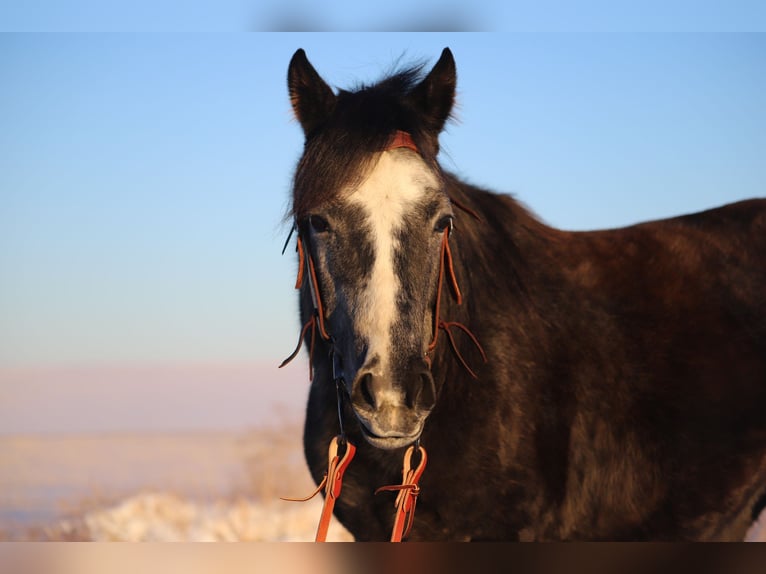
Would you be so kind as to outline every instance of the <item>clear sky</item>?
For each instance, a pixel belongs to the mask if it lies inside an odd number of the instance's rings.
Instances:
[[[287,229],[280,224],[288,199],[291,171],[303,145],[299,126],[292,120],[285,85],[286,66],[294,50],[301,46],[330,85],[343,86],[374,79],[398,61],[424,58],[431,64],[445,45],[453,49],[459,73],[459,120],[443,135],[444,165],[478,184],[514,194],[552,225],[575,229],[614,226],[696,210],[747,197],[766,195],[766,36],[758,35],[433,34],[2,35],[0,44],[0,190],[2,202],[0,217],[0,360],[5,365],[105,362],[152,362],[277,360],[290,351],[297,335],[292,252],[279,256]]]
[[[343,88],[378,77],[399,62],[423,59],[432,65],[444,46],[452,48],[458,67],[458,119],[443,136],[443,165],[475,183],[514,194],[552,225],[572,229],[610,227],[697,210],[766,193],[766,36],[755,34],[392,34],[2,34],[0,47],[0,367],[100,364],[276,363],[293,349],[298,334],[293,253],[279,254],[289,228],[281,223],[287,204],[292,170],[302,147],[301,129],[292,118],[286,91],[286,67],[293,52],[301,46],[329,84]]]
[[[509,32],[526,31],[581,31],[736,32],[763,31],[766,23],[766,5],[760,0],[645,0],[638,2],[630,0],[540,0],[533,2],[522,0],[474,0],[470,2],[455,0],[391,0],[379,3],[344,0],[326,0],[322,2],[307,0],[220,0],[213,2],[202,0],[27,0],[0,3],[0,29],[10,31],[147,31],[155,32],[182,31],[424,31],[428,30]]]

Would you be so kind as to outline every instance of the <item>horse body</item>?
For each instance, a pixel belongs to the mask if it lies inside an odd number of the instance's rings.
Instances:
[[[766,487],[766,200],[747,201],[696,214],[617,229],[592,232],[567,232],[547,227],[512,198],[470,186],[433,166],[440,123],[422,129],[393,113],[392,128],[412,131],[423,156],[424,172],[435,174],[442,195],[432,193],[435,182],[423,176],[406,195],[413,200],[399,217],[416,208],[431,226],[445,206],[439,196],[458,206],[447,213],[456,230],[449,244],[464,303],[444,296],[440,315],[465,325],[481,343],[488,360],[461,334],[455,335],[460,352],[478,380],[472,378],[443,341],[428,355],[433,302],[438,258],[433,236],[403,237],[413,225],[399,227],[389,248],[355,235],[356,253],[342,260],[351,270],[368,267],[367,277],[387,277],[401,288],[390,297],[360,288],[358,298],[328,260],[344,252],[339,239],[323,237],[327,226],[369,228],[376,210],[343,218],[334,209],[349,209],[355,194],[371,194],[365,183],[376,170],[363,172],[346,199],[330,196],[295,217],[299,222],[320,206],[330,221],[299,232],[314,241],[322,290],[329,293],[328,318],[333,340],[317,341],[312,360],[314,374],[307,408],[304,441],[307,462],[317,483],[327,470],[326,447],[340,429],[331,350],[343,353],[347,387],[341,405],[345,434],[358,448],[335,508],[336,515],[358,540],[387,540],[393,519],[391,494],[373,494],[377,487],[400,482],[403,449],[415,430],[429,454],[410,540],[708,539],[741,541],[752,519],[753,509]],[[307,109],[305,86],[319,78],[299,51],[291,66],[290,86],[297,114],[307,134],[307,156],[346,114],[340,103],[315,111],[329,96],[319,83]],[[366,317],[364,324],[382,322],[383,326],[344,340],[344,315],[369,313],[384,301],[406,319]],[[449,82],[451,55],[446,51],[430,75],[408,93],[415,93],[430,81],[429,93],[438,92],[436,81]],[[396,154],[416,157],[409,149],[373,153],[377,167],[385,156],[395,162],[384,173],[397,171]],[[308,289],[302,289],[301,312],[305,322],[316,312]],[[383,259],[396,264],[393,275],[374,271]],[[389,331],[391,357],[378,350]],[[408,183],[397,183],[377,198],[381,201]],[[299,166],[295,203],[303,202]],[[422,349],[427,356],[427,374],[416,358]],[[332,119],[316,124],[322,113]]]

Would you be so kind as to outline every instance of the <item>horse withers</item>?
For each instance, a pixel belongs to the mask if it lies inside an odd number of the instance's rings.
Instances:
[[[393,524],[393,493],[374,493],[379,486],[400,483],[405,448],[416,444],[428,449],[428,466],[422,476],[411,540],[741,540],[764,501],[766,475],[766,199],[744,201],[703,212],[619,229],[590,232],[566,232],[546,226],[511,197],[470,186],[439,167],[439,134],[452,113],[457,71],[447,48],[430,72],[411,67],[352,91],[332,91],[298,49],[289,65],[288,86],[293,109],[305,135],[305,147],[295,173],[291,215],[298,233],[300,310],[312,372],[304,435],[305,457],[317,483],[328,470],[327,445],[339,433],[357,448],[334,513],[357,540],[387,540]]]

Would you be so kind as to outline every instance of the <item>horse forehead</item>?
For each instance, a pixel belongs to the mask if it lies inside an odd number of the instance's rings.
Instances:
[[[377,358],[379,372],[385,372],[392,360],[393,352],[392,329],[398,313],[397,299],[402,285],[402,279],[395,265],[396,253],[400,246],[398,232],[404,225],[405,219],[423,199],[437,189],[437,179],[420,158],[410,151],[394,150],[382,152],[362,183],[349,196],[348,201],[362,209],[366,214],[372,249],[374,255],[369,278],[358,293],[357,333],[367,341],[371,358]]]
[[[423,200],[429,192],[439,187],[437,178],[421,159],[407,150],[392,150],[381,154],[363,182],[349,194],[348,201],[356,206],[362,207],[377,228],[377,233],[397,228],[404,217],[411,210],[413,205]]]

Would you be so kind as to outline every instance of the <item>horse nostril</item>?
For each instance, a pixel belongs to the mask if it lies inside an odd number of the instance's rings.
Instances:
[[[435,402],[435,393],[433,379],[429,371],[418,373],[415,383],[409,386],[405,399],[407,408],[422,408],[430,410]]]
[[[367,373],[363,375],[359,382],[359,386],[362,397],[366,403],[370,405],[374,410],[376,406],[376,402],[371,386],[372,386],[373,377],[371,373]]]
[[[435,384],[432,375],[429,370],[420,374],[420,392],[418,393],[419,403],[420,407],[428,410],[432,409],[436,401],[436,395]]]

